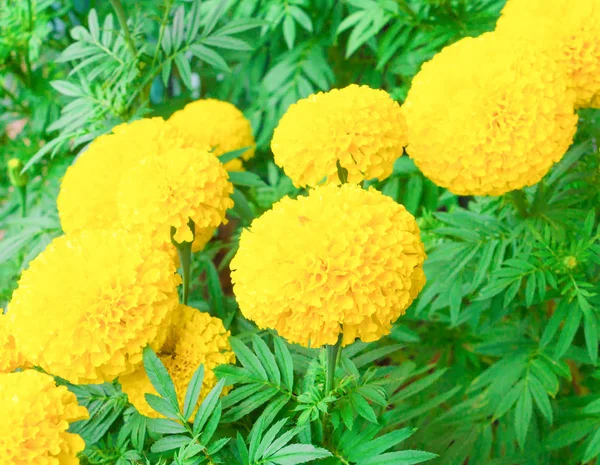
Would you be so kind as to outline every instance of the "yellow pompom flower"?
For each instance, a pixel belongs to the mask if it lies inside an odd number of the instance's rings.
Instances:
[[[75,395],[62,386],[57,386],[51,376],[32,370],[0,375],[0,462],[4,465],[79,465],[77,454],[85,448],[84,440],[78,435],[66,432],[70,423],[88,418],[88,412],[84,407],[78,406]]]
[[[403,108],[409,131],[408,153],[425,176],[437,184],[458,195],[499,195],[537,183],[564,154],[571,143],[576,130],[577,120],[573,107],[575,95],[567,90],[566,78],[557,64],[549,56],[518,42],[503,40],[492,32],[476,38],[467,38],[445,48],[430,61],[426,63],[415,77]]]
[[[0,373],[9,373],[14,371],[18,368],[25,368],[29,365],[24,357],[16,346],[11,321],[6,315],[0,313]]]
[[[234,363],[235,358],[228,341],[230,333],[226,331],[221,320],[208,314],[184,305],[180,305],[174,316],[167,341],[157,355],[161,359],[174,382],[181,409],[183,409],[186,390],[193,375],[200,365],[204,365],[204,376],[199,403],[217,383],[217,379],[213,369],[219,365]],[[145,393],[157,394],[146,374],[142,363],[133,373],[119,378],[123,390],[128,396],[129,400],[141,414],[155,418],[161,416],[149,406],[145,399]]]
[[[253,223],[249,229],[242,232],[239,249],[231,264],[235,295],[244,316],[256,322],[259,327],[275,329],[283,337],[292,342],[313,347],[336,343],[339,335],[343,333],[343,344],[350,344],[357,338],[367,342],[374,341],[389,333],[392,323],[405,312],[425,284],[425,277],[422,266],[426,257],[419,229],[413,216],[403,207],[374,189],[364,190],[357,185],[345,184],[340,187],[332,185],[316,187],[308,196],[293,200],[286,197]]]
[[[169,253],[151,246],[139,235],[116,231],[92,230],[57,238],[25,269],[9,306],[9,315],[12,320],[17,346],[29,361],[48,372],[76,384],[111,381],[120,375],[132,371],[141,360],[143,348],[150,343],[157,348],[161,346],[166,337],[169,320],[178,304],[177,286],[180,281]]]
[[[148,118],[116,126],[110,134],[98,137],[90,145],[68,169],[62,181],[57,203],[61,224],[65,234],[90,229],[108,229],[118,227],[119,221],[116,196],[122,178],[129,168],[148,156],[161,155],[174,148],[183,147],[194,147],[195,143],[161,118]]]
[[[552,55],[567,72],[570,86],[576,93],[576,106],[600,108],[600,2],[596,0],[509,0],[504,8],[497,26],[498,32],[525,42],[528,48],[541,47]]]
[[[174,149],[157,156],[144,159],[125,174],[117,196],[121,222],[126,228],[140,232],[160,244],[169,242],[171,227],[175,228],[174,239],[178,242],[192,242],[193,236],[188,223],[191,218],[200,233],[208,228],[215,228],[225,221],[226,210],[234,205],[230,198],[233,188],[223,164],[215,157],[208,152],[195,149]]]
[[[402,155],[406,140],[406,125],[398,104],[384,91],[354,84],[344,88],[314,94],[291,105],[280,121],[274,133],[271,145],[275,161],[292,180],[297,187],[315,186],[323,181],[338,184],[338,164],[348,171],[348,182],[355,183],[371,178],[385,179],[391,174],[395,160]]]
[[[254,149],[255,143],[250,122],[245,117],[242,112],[231,103],[214,99],[201,99],[187,104],[182,110],[176,111],[167,121],[194,140],[199,147],[208,147],[215,156],[247,147],[252,147],[241,155],[243,160],[248,160],[254,156]],[[243,171],[242,160],[238,158],[225,163],[225,168],[229,171]]]

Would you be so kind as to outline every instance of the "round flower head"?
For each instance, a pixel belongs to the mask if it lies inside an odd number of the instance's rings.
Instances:
[[[199,403],[217,383],[216,375],[213,371],[216,366],[236,362],[228,340],[230,333],[226,331],[221,320],[184,305],[180,305],[174,316],[167,341],[157,355],[164,364],[174,382],[180,405],[183,410],[186,391],[193,375],[201,364],[204,368],[204,376]],[[128,396],[130,401],[141,414],[155,418],[161,416],[148,405],[145,399],[145,393],[157,394],[146,374],[142,364],[133,373],[119,378],[123,390]]]
[[[354,183],[373,178],[384,179],[392,173],[394,161],[401,155],[406,144],[406,125],[398,104],[385,91],[372,89],[367,86],[351,85],[345,88],[316,93],[290,106],[275,130],[271,146],[276,162],[292,180],[297,187],[315,186],[324,181],[338,183],[338,164],[348,171],[348,181]]]
[[[148,156],[161,154],[173,148],[194,146],[194,142],[161,118],[150,118],[116,126],[111,134],[101,136],[94,140],[86,151],[82,153],[73,165],[69,167],[62,182],[57,202],[62,227],[66,234],[87,229],[110,229],[118,227],[119,221],[116,199],[116,194],[122,177],[128,168]]]
[[[168,119],[170,123],[195,141],[199,147],[208,147],[215,156],[247,147],[251,147],[242,156],[243,161],[253,157],[255,143],[250,122],[244,116],[242,112],[231,103],[214,99],[201,99],[188,104],[183,109],[176,112]],[[229,171],[243,171],[242,159],[237,158],[226,163],[225,168]]]
[[[403,108],[409,131],[408,153],[422,172],[435,183],[458,195],[499,195],[537,183],[564,154],[571,143],[576,130],[577,118],[573,109],[574,94],[568,91],[563,73],[550,57],[526,46],[512,41],[506,41],[493,34],[485,34],[477,38],[466,38],[444,49],[430,61],[426,63],[415,77]]]
[[[413,216],[403,207],[374,189],[366,191],[356,185],[346,184],[340,187],[332,185],[317,187],[307,196],[293,200],[286,197],[253,223],[249,229],[242,232],[239,249],[231,264],[234,291],[242,313],[262,328],[272,328],[291,342],[313,347],[336,343],[339,335],[343,333],[343,344],[350,344],[357,338],[367,342],[374,341],[389,333],[392,323],[403,314],[423,287],[425,278],[422,267],[425,257],[419,229]]]
[[[526,42],[527,47],[541,47],[555,57],[568,74],[569,85],[576,93],[576,106],[600,108],[600,2],[596,0],[509,0],[504,8],[497,26],[498,32]]]
[[[88,413],[85,408],[77,405],[76,397],[63,386],[57,387],[51,376],[32,370],[0,375],[0,446],[0,457],[3,465],[79,465],[77,454],[85,448],[84,440],[78,435],[66,432],[70,423],[88,418]]]
[[[172,258],[168,252],[151,246],[137,234],[93,230],[57,238],[24,271],[9,307],[9,315],[13,320],[17,345],[29,361],[48,372],[76,384],[111,381],[121,374],[129,372],[141,361],[143,348],[150,343],[159,348],[166,338],[167,324],[178,303],[177,285],[179,281]]]
[[[26,360],[19,350],[17,349],[13,333],[12,325],[10,320],[7,316],[0,313],[0,373],[9,373],[14,371],[18,368],[24,368],[28,366],[28,364]]]
[[[122,224],[129,229],[141,232],[161,244],[169,241],[171,228],[175,228],[174,239],[178,242],[192,242],[193,235],[188,223],[190,219],[195,223],[195,228],[201,231],[210,228],[215,228],[225,221],[225,212],[234,204],[229,196],[233,191],[233,187],[221,162],[208,152],[195,149],[173,149],[161,155],[143,160],[125,174],[120,186],[117,196]]]

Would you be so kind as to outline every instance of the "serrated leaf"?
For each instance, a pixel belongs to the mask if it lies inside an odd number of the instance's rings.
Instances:
[[[158,453],[165,452],[179,448],[187,445],[193,440],[187,436],[179,435],[173,435],[171,436],[167,436],[158,440],[152,445],[151,450],[154,453]]]
[[[192,44],[189,48],[190,52],[196,57],[212,66],[212,67],[227,71],[230,71],[229,67],[223,58],[217,53],[213,50],[201,44]]]
[[[293,49],[296,35],[296,29],[295,22],[292,15],[288,14],[284,17],[283,26],[283,32],[284,38],[289,50]]]
[[[266,372],[270,381],[275,385],[279,386],[281,382],[281,375],[274,356],[269,349],[266,343],[257,335],[253,333],[252,338],[252,345],[254,350]]]
[[[289,351],[284,341],[279,337],[274,337],[275,357],[282,375],[283,383],[290,391],[293,389],[293,360]]]
[[[174,17],[172,25],[172,44],[174,50],[178,50],[182,47],[185,32],[184,29],[184,8],[182,4],[175,11]]]
[[[244,367],[257,376],[257,377],[266,381],[268,380],[268,376],[264,368],[255,354],[243,343],[237,337],[230,337],[230,344],[237,358]]]
[[[310,461],[322,459],[331,456],[331,453],[325,449],[319,448],[309,444],[292,444],[281,449],[274,454],[266,458],[269,462],[280,465],[294,465],[306,463]]]
[[[224,49],[242,51],[249,51],[254,50],[252,46],[246,42],[240,39],[235,38],[228,36],[211,36],[203,40],[203,43],[210,46]]]
[[[186,428],[181,424],[177,422],[170,419],[150,418],[148,421],[148,428],[152,431],[158,434],[186,434],[187,432]]]
[[[554,354],[554,358],[559,359],[563,356],[570,346],[580,325],[582,312],[577,309],[571,309],[567,313],[562,330],[555,348]]]
[[[216,0],[215,5],[209,13],[206,18],[205,25],[203,32],[203,36],[208,36],[213,30],[220,18],[225,13],[228,2],[227,0]]]
[[[539,380],[533,376],[529,376],[528,381],[529,388],[532,396],[534,400],[540,411],[548,421],[551,425],[553,422],[553,414],[551,405],[547,394]]]
[[[79,87],[69,81],[61,80],[50,81],[51,86],[60,93],[66,96],[73,97],[78,97],[83,95],[82,91]]]
[[[189,420],[193,413],[197,405],[201,392],[203,382],[204,378],[204,366],[200,365],[192,377],[186,391],[184,402],[184,406],[183,415],[185,420]]]
[[[265,183],[257,174],[246,171],[241,172],[229,172],[229,178],[232,183],[236,186],[257,187],[268,187]]]
[[[437,457],[437,455],[429,452],[413,450],[394,452],[383,454],[360,462],[356,465],[412,465],[425,462]]]
[[[178,408],[178,402],[174,384],[166,368],[162,362],[151,348],[148,345],[143,352],[143,362],[146,373],[152,385],[158,394],[170,401],[173,407]]]
[[[289,5],[289,12],[301,26],[308,32],[313,32],[313,27],[312,22],[310,18],[307,13],[296,5]]]
[[[175,419],[179,417],[179,412],[177,408],[167,399],[148,393],[147,392],[144,396],[147,402],[153,410],[168,418],[172,418]]]
[[[183,53],[179,53],[174,57],[174,61],[177,67],[180,76],[184,84],[188,89],[192,89],[191,69],[190,65],[188,61]]]
[[[595,432],[590,438],[584,453],[584,456],[582,462],[585,463],[589,462],[595,458],[600,454],[600,427]]]
[[[516,406],[514,425],[517,436],[517,440],[521,450],[524,450],[525,442],[532,415],[532,399],[530,390],[526,387],[522,390]]]
[[[223,154],[218,156],[220,162],[224,164],[240,157],[253,147],[249,146],[248,146],[242,148],[224,153]]]
[[[219,398],[225,385],[225,379],[221,379],[205,398],[197,411],[193,426],[193,431],[195,435],[200,433],[219,402]]]

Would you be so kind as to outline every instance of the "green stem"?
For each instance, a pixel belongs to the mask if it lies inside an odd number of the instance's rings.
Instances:
[[[518,213],[523,219],[529,216],[527,200],[525,194],[522,190],[511,191],[508,195],[512,202]]]
[[[189,242],[183,242],[179,243],[174,240],[175,228],[171,227],[171,240],[178,252],[179,257],[182,277],[183,295],[182,300],[184,305],[188,304],[189,297],[191,270],[191,256],[193,239]],[[195,236],[195,223],[190,219],[188,225],[191,230],[193,235]]]
[[[125,36],[126,41],[134,57],[138,56],[137,55],[137,50],[134,43],[130,33],[125,12],[122,5],[120,0],[109,0],[117,16],[120,25],[123,32]]]
[[[26,217],[27,213],[27,185],[22,186],[17,188],[19,192],[21,205],[21,214],[23,218]]]
[[[335,378],[335,373],[341,354],[341,348],[343,337],[341,333],[335,345],[327,345],[325,351],[326,349],[326,376],[325,395],[328,395],[332,390],[334,386]]]

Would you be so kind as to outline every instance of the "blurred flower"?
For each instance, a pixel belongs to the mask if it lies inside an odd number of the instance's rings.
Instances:
[[[157,156],[144,159],[125,174],[121,183],[117,197],[121,222],[127,229],[134,230],[154,239],[157,244],[169,243],[171,227],[176,229],[174,239],[178,242],[191,242],[193,238],[188,222],[192,220],[199,231],[219,226],[225,219],[226,210],[234,204],[229,195],[234,191],[222,162],[208,152],[195,149],[174,149]]]
[[[6,315],[0,313],[0,373],[9,373],[14,371],[18,368],[24,368],[29,365],[24,357],[16,347],[11,321]]]
[[[528,48],[542,47],[546,53],[550,53],[568,73],[569,85],[576,93],[576,106],[600,108],[600,2],[594,0],[509,0],[503,10],[497,26],[498,32],[523,41]]]
[[[372,89],[367,86],[351,85],[343,89],[334,89],[328,92],[320,92],[291,105],[275,130],[271,146],[276,162],[292,180],[297,187],[314,186],[323,181],[339,184],[338,173],[338,164],[348,171],[348,182],[355,183],[371,178],[386,179],[392,172],[394,161],[403,154],[403,148],[406,144],[406,125],[398,104],[385,91]]]
[[[499,195],[537,183],[564,154],[571,143],[576,130],[577,118],[573,110],[574,94],[567,90],[566,80],[560,67],[548,56],[525,44],[504,40],[491,33],[475,38],[466,38],[444,49],[430,61],[426,63],[415,77],[403,108],[409,130],[408,154],[425,175],[437,184],[458,195]]]
[[[177,111],[167,121],[193,139],[199,147],[209,149],[216,156],[246,147],[252,147],[239,158],[230,161],[225,164],[225,168],[229,171],[243,171],[242,159],[247,160],[253,157],[255,143],[250,122],[245,117],[242,112],[231,103],[214,99],[202,99],[190,103],[181,110]]]
[[[174,382],[180,405],[183,410],[186,390],[195,372],[200,365],[204,365],[204,376],[199,403],[217,383],[216,376],[213,371],[217,365],[235,363],[235,358],[228,341],[230,333],[226,331],[221,320],[208,314],[184,305],[180,305],[175,313],[166,343],[158,353],[159,357],[164,364]],[[130,401],[141,414],[155,418],[161,416],[148,405],[145,399],[145,393],[157,394],[145,372],[143,363],[134,372],[119,378],[123,390],[128,396]]]
[[[95,139],[90,145],[68,169],[62,182],[57,202],[62,227],[66,234],[87,229],[101,229],[118,228],[119,220],[116,199],[118,188],[122,178],[129,168],[149,156],[160,156],[174,148],[195,146],[194,142],[161,118],[148,118],[116,126],[111,134],[101,136]]]
[[[239,249],[231,264],[235,295],[244,316],[256,322],[259,327],[275,329],[289,341],[312,347],[335,343],[342,332],[344,344],[352,343],[356,337],[366,342],[374,341],[389,333],[392,323],[403,314],[423,287],[426,279],[422,268],[425,254],[415,219],[405,208],[374,189],[366,191],[357,185],[347,184],[339,187],[333,185],[317,187],[308,196],[295,199],[285,198],[253,223],[249,229],[242,232]]]
[[[141,236],[120,231],[113,232],[93,230],[56,238],[30,265],[23,273],[9,307],[9,316],[12,320],[16,344],[28,360],[48,372],[76,384],[110,382],[118,376],[131,371],[141,361],[143,348],[150,343],[155,347],[160,347],[166,338],[166,326],[178,302],[177,286],[179,282],[172,259],[167,252],[151,247]]]
[[[88,413],[86,409],[77,405],[76,397],[63,386],[57,387],[51,376],[32,370],[0,375],[0,448],[0,456],[2,464],[9,465],[79,465],[78,453],[84,449],[85,443],[81,437],[67,432],[70,423],[88,418]]]

